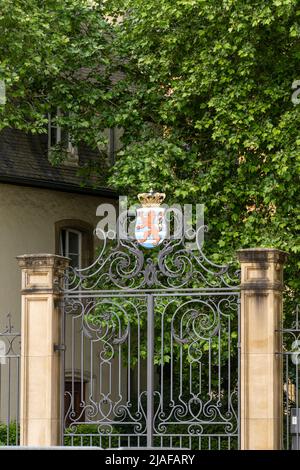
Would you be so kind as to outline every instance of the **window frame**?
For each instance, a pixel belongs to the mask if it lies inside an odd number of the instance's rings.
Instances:
[[[78,269],[82,269],[82,254],[83,250],[82,241],[82,232],[79,230],[72,228],[63,228],[61,229],[60,230],[60,254],[67,257],[71,258],[71,254],[72,255],[78,256],[78,266],[74,266]],[[77,234],[78,238],[78,254],[76,253],[70,253],[69,246],[69,233]],[[66,234],[65,245],[65,254],[63,254],[62,238],[62,234],[63,230]]]
[[[54,125],[53,113],[48,113],[48,156],[50,156],[52,148],[62,143],[62,126],[55,123]],[[68,131],[66,134],[66,149],[68,157],[64,162],[64,164],[69,165],[71,164],[77,166],[79,161],[78,147],[72,144],[70,137],[70,133]],[[58,106],[55,117],[59,117],[63,116],[63,114]],[[55,132],[55,143],[52,142],[52,130],[56,131]]]

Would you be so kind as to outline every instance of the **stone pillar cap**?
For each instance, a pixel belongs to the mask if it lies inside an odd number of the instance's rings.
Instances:
[[[237,250],[237,256],[240,262],[274,262],[283,264],[287,261],[288,253],[282,250],[270,247],[264,248],[251,248],[241,249]]]
[[[31,266],[40,266],[44,265],[49,266],[63,266],[67,267],[72,259],[59,255],[46,253],[42,254],[28,254],[20,255],[16,257],[20,266],[22,267]]]

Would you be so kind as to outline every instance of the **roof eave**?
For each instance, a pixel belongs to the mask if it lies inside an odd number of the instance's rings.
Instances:
[[[82,186],[74,185],[70,183],[58,182],[37,179],[25,177],[14,177],[0,174],[0,183],[11,184],[21,186],[34,187],[59,191],[81,194],[91,195],[96,196],[106,197],[114,199],[118,199],[119,194],[115,191],[107,188],[94,188],[87,186]]]

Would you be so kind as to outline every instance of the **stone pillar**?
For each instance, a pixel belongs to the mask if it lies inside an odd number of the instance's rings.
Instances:
[[[281,449],[282,403],[282,358],[279,353],[282,347],[281,335],[279,331],[282,314],[283,266],[287,256],[285,252],[270,248],[240,249],[237,254],[241,265],[241,402],[241,450],[272,450]]]
[[[61,412],[60,399],[60,355],[55,346],[60,344],[61,338],[61,316],[59,306],[61,277],[69,262],[68,258],[47,254],[25,255],[17,257],[18,262],[22,271],[22,300],[21,323],[21,380],[20,403],[20,444],[24,446],[49,446],[60,445]]]

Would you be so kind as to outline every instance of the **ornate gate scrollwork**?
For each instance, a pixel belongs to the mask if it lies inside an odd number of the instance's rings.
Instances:
[[[163,241],[160,246],[150,252],[140,246],[135,239],[119,240],[117,247],[110,247],[105,237],[99,256],[90,267],[78,270],[70,269],[64,283],[64,310],[66,351],[64,361],[66,384],[64,396],[65,404],[64,438],[66,443],[77,445],[96,445],[103,448],[142,447],[146,446],[203,449],[239,448],[239,351],[238,346],[239,316],[239,275],[228,266],[213,264],[203,253],[200,241],[202,227],[197,234],[198,250],[187,250],[183,240],[172,239]]]

